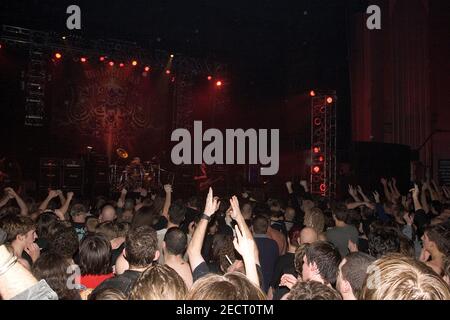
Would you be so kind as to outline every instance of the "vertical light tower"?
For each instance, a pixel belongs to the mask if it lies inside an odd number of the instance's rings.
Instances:
[[[335,91],[315,91],[310,91],[311,103],[311,158],[310,185],[311,193],[329,198],[336,196],[336,185],[337,147],[336,145],[337,131],[336,113],[337,109],[337,97]]]

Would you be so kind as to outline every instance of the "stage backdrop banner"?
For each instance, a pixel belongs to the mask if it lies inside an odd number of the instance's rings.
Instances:
[[[87,146],[92,146],[96,152],[106,154],[113,162],[116,148],[123,148],[128,151],[131,157],[138,156],[149,159],[158,154],[165,148],[170,139],[168,130],[170,122],[171,96],[172,91],[167,77],[144,73],[131,66],[120,67],[116,66],[112,67],[106,64],[89,65],[70,61],[52,66],[50,86],[46,89],[47,103],[51,110],[50,125],[53,137],[62,153],[82,153]]]

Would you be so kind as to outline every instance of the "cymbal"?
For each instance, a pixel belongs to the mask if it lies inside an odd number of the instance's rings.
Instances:
[[[129,155],[127,151],[126,150],[122,148],[118,148],[117,150],[116,148],[116,152],[119,157],[123,159],[127,159]]]

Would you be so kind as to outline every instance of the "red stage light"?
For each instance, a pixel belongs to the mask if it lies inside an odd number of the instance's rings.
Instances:
[[[209,75],[207,78],[208,81],[212,80],[212,76]]]
[[[321,192],[325,192],[327,188],[326,184],[323,184],[323,182],[320,186],[320,190]]]
[[[316,118],[314,119],[314,123],[316,126],[320,126],[321,124],[321,119],[320,118]]]
[[[109,64],[109,66],[113,67],[114,66],[114,62],[112,61],[111,61],[107,64]]]
[[[165,72],[168,76],[171,72],[170,70],[166,70]]]
[[[313,150],[314,153],[319,153],[320,152],[320,148],[318,147],[314,147]]]
[[[59,53],[56,53],[55,56],[56,59],[61,59],[62,57],[63,56]]]
[[[150,67],[146,66],[144,69],[145,72],[148,72],[150,69]]]
[[[333,98],[331,97],[327,97],[326,101],[329,105],[330,104],[333,102]]]
[[[0,50],[2,48],[2,44],[0,44]]]
[[[135,66],[139,63],[135,60],[133,60],[132,63],[133,66]]]
[[[316,94],[314,90],[311,90],[310,93],[311,98],[312,97],[316,96]]]
[[[87,61],[87,58],[83,57],[81,57],[80,60],[83,64],[84,63]]]
[[[318,166],[314,166],[313,169],[314,174],[315,173],[319,173],[320,171],[320,167]]]
[[[218,87],[222,86],[222,82],[221,81],[217,81],[216,84],[217,88]]]
[[[119,67],[123,68],[121,67],[124,67],[124,63],[120,63],[119,66]]]
[[[322,162],[324,161],[324,157],[323,156],[319,156],[319,161]]]
[[[98,59],[103,62],[105,59],[105,58],[106,57],[102,56]]]

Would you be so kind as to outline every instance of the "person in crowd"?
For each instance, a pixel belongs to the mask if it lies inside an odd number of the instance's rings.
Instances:
[[[376,260],[369,255],[361,252],[355,252],[349,254],[343,258],[341,263],[339,265],[339,270],[336,285],[337,290],[339,291],[342,296],[343,300],[357,300],[359,299],[363,284],[367,274],[367,270],[370,265]]]
[[[114,276],[112,272],[112,268],[110,263],[111,253],[111,244],[105,236],[101,234],[93,234],[95,235],[90,235],[84,238],[80,245],[79,254],[79,265],[81,272],[80,284],[87,289],[86,293],[89,293],[104,281]]]
[[[187,236],[181,229],[176,227],[172,227],[166,232],[162,246],[164,255],[164,260],[166,265],[170,267],[178,273],[181,277],[185,283],[188,290],[192,285],[193,281],[192,276],[192,272],[189,265],[183,258],[183,256],[187,248]]]
[[[397,253],[392,253],[384,256],[375,261],[367,270],[367,276],[362,288],[361,295],[361,300],[450,300],[450,291],[449,287],[442,278],[437,275],[433,270],[424,263]]]
[[[143,271],[135,282],[131,290],[129,298],[131,300],[185,300],[188,290],[184,281],[176,271],[167,265],[154,264]]]
[[[316,281],[312,281],[299,282],[295,284],[287,295],[285,300],[342,300],[341,294],[334,289],[322,283]]]
[[[447,222],[427,227],[422,237],[423,245],[423,251],[420,259],[424,262],[430,267],[438,274],[442,274],[444,270],[444,262],[445,258],[450,256],[450,221]]]
[[[338,272],[338,268],[341,261],[341,257],[336,247],[329,242],[321,241],[317,241],[307,246],[305,254],[303,258],[302,277],[303,282],[311,280],[320,282],[331,287],[335,285]]]
[[[80,203],[76,203],[78,204],[74,204],[70,210],[70,216],[72,221],[72,225],[76,232],[79,240],[80,241],[83,239],[87,232],[86,225],[87,210],[85,206]]]
[[[114,206],[111,204],[109,203],[107,203],[102,206],[98,219],[100,223],[108,221],[115,221],[117,218],[116,210]]]
[[[116,289],[120,291],[127,297],[137,279],[145,269],[152,265],[158,260],[160,253],[158,250],[157,242],[157,238],[155,230],[148,226],[140,226],[129,231],[125,240],[125,246],[122,255],[117,259],[116,266],[116,276],[106,280],[96,287],[92,294],[97,294],[97,292],[108,288]]]
[[[345,223],[349,216],[348,210],[344,208],[339,208],[333,212],[333,218],[335,222],[335,227],[330,229],[326,231],[326,236],[327,240],[334,244],[338,249],[340,253],[343,257],[347,255],[349,251],[348,246],[349,241],[351,241],[358,246],[359,231],[353,225]]]
[[[318,235],[315,229],[309,227],[305,227],[301,230],[300,235],[300,240],[299,238],[300,244],[307,244],[312,243],[316,241],[318,241]]]
[[[73,277],[75,269],[72,268],[73,264],[63,256],[57,253],[51,252],[46,252],[39,257],[33,265],[32,270],[33,275],[35,276],[37,280],[45,280],[50,287],[56,292],[59,300],[81,300],[80,294],[75,282],[75,278]]]

